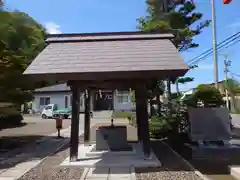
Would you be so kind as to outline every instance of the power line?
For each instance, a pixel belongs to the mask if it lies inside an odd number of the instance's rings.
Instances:
[[[232,39],[238,37],[236,38],[240,37],[239,34],[240,36],[240,32],[238,32],[233,35],[220,42],[221,43],[217,44],[217,47],[220,46],[230,40],[230,43]],[[187,63],[191,63],[195,61],[201,57],[202,56],[209,53],[212,53],[213,49],[211,48],[207,50],[202,53],[194,58],[188,61]]]
[[[188,64],[190,64],[190,65],[198,63],[200,61],[204,60],[211,55],[213,51],[211,49],[209,50],[205,51],[207,52],[201,53],[205,56],[200,55],[202,56],[196,56],[199,58],[195,58],[189,61],[188,60]],[[240,42],[240,35],[236,37],[230,41],[225,43],[220,46],[219,47],[220,43],[217,48],[218,51],[222,49],[223,48],[227,48],[236,44],[239,42]]]
[[[223,48],[227,48],[234,45],[240,41],[240,39],[234,42],[235,43],[230,44],[228,44],[232,42],[231,41],[217,48],[218,51],[222,49]],[[191,64],[195,64],[208,58],[212,53],[211,51],[210,53],[209,53],[202,57],[192,62],[191,63]],[[228,45],[227,47],[223,47],[227,45]],[[240,36],[238,37],[239,39],[240,37]]]
[[[231,75],[236,76],[240,78],[240,75],[232,72],[230,71],[229,71]]]
[[[230,44],[227,46],[223,48],[227,48],[236,44],[240,42],[240,39],[236,41],[231,44]]]
[[[219,46],[226,42],[226,41],[230,40],[235,37],[239,35],[240,35],[240,32],[238,32],[236,33],[231,36],[220,42],[217,46]],[[212,51],[212,48],[211,48],[206,51],[202,53],[201,54],[194,58],[187,62],[190,62],[196,59],[197,59],[203,55]]]
[[[240,32],[234,36],[232,36],[229,38],[225,40],[218,44],[217,48],[218,50],[223,47],[235,40],[239,38],[240,38]],[[202,59],[206,57],[211,54],[212,54],[212,48],[208,50],[196,57],[189,61],[188,62],[188,63],[192,63],[197,62],[197,61]],[[228,40],[231,39],[230,41]],[[204,57],[201,57],[202,56]]]

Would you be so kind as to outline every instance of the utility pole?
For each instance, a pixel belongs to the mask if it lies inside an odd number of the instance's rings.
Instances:
[[[215,86],[218,90],[219,85],[218,87],[218,80],[219,82],[218,75],[218,62],[217,49],[216,34],[216,23],[215,8],[215,0],[211,0],[212,16],[212,38],[213,38],[212,42],[213,48],[213,53],[214,69],[214,74]]]
[[[228,79],[228,68],[231,64],[231,62],[228,57],[229,55],[228,54],[224,54],[224,66],[225,80],[225,84],[227,87],[227,83],[226,83]],[[226,86],[225,91],[226,105],[229,110],[229,99],[228,90]]]

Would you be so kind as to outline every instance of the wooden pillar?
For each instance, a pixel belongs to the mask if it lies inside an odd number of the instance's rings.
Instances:
[[[72,95],[72,110],[71,129],[70,146],[70,161],[77,161],[78,155],[78,151],[79,133],[79,108],[80,92],[78,86],[75,84],[74,83],[71,87]]]
[[[142,141],[141,134],[142,136],[141,130],[142,130],[140,121],[141,117],[140,119],[141,114],[140,113],[141,109],[140,105],[141,107],[141,102],[139,101],[141,97],[140,97],[141,95],[137,89],[135,89],[135,99],[136,111],[136,115],[137,131],[138,141]]]
[[[168,118],[171,118],[172,116],[172,106],[171,102],[172,104],[171,99],[171,81],[169,80],[167,80],[167,94],[168,98],[167,96],[168,100],[168,107],[169,111],[168,114]]]
[[[85,104],[84,119],[84,144],[88,145],[90,140],[90,111],[91,95],[89,90],[88,88],[85,92],[84,96],[85,98],[85,102],[84,100]]]
[[[146,85],[142,84],[138,86],[135,93],[137,94],[136,104],[137,114],[138,117],[137,118],[139,123],[140,129],[140,134],[141,140],[143,144],[143,150],[145,157],[149,157],[150,155],[150,140],[149,129],[148,116],[147,99],[147,92]]]

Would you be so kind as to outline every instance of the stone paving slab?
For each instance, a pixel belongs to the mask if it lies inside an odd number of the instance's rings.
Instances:
[[[62,166],[69,167],[73,166],[87,168],[92,168],[96,167],[100,168],[101,167],[108,168],[119,167],[123,168],[123,167],[127,168],[134,167],[160,167],[162,163],[158,160],[153,152],[151,153],[151,157],[148,159],[144,159],[144,157],[141,152],[143,147],[134,145],[131,147],[136,148],[135,151],[137,153],[130,154],[122,153],[124,154],[118,153],[116,156],[115,154],[110,152],[108,153],[104,153],[104,155],[100,156],[86,156],[89,154],[87,153],[91,151],[93,145],[91,146],[86,147],[83,145],[79,145],[78,161],[74,162],[70,162],[69,157],[64,160],[60,165]]]
[[[135,180],[135,176],[132,175],[132,168],[122,168],[118,167],[116,168],[90,168],[88,169],[88,173],[84,175],[85,176],[81,178],[84,180]]]
[[[87,174],[87,179],[90,178],[107,178],[109,173],[109,168],[89,168],[89,170]]]
[[[238,180],[240,180],[240,166],[233,166],[228,168],[230,168],[230,174],[235,178]]]

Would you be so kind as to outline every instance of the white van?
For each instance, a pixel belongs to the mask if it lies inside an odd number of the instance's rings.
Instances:
[[[53,113],[56,109],[57,111],[57,105],[55,104],[50,104],[46,105],[42,111],[41,116],[43,119],[52,118],[53,117]]]

